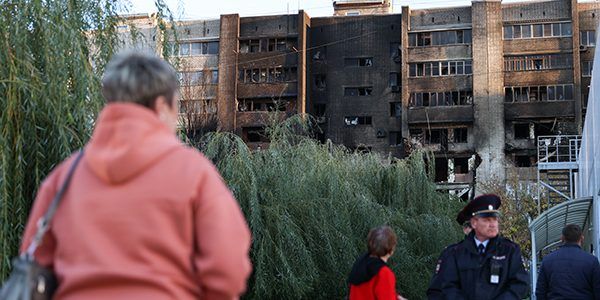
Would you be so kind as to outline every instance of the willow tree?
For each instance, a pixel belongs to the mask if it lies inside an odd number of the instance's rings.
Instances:
[[[347,292],[347,276],[356,257],[366,250],[366,236],[370,228],[384,224],[392,225],[399,237],[396,252],[389,262],[397,277],[397,289],[410,299],[419,299],[423,297],[438,255],[445,245],[459,240],[461,232],[453,218],[461,205],[459,200],[437,192],[435,185],[428,175],[422,153],[416,152],[405,160],[385,159],[375,154],[350,153],[343,147],[328,143],[322,144],[304,134],[311,126],[296,116],[275,126],[268,127],[266,133],[271,140],[270,147],[257,151],[250,151],[239,137],[229,133],[209,133],[199,148],[215,163],[240,204],[252,231],[253,240],[251,254],[254,270],[248,286],[247,299],[343,299]]]
[[[16,255],[22,231],[39,184],[54,166],[87,141],[90,135],[94,120],[103,103],[100,88],[100,77],[107,62],[121,44],[117,30],[120,19],[117,13],[127,9],[119,1],[65,0],[44,1],[40,0],[0,0],[0,108],[0,209],[0,280],[5,277],[10,268],[10,258]],[[171,14],[161,0],[156,1],[160,17]],[[159,31],[165,31],[164,22],[158,22]]]

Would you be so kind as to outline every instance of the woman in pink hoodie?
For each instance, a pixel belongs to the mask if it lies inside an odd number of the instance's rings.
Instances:
[[[178,115],[178,81],[174,69],[164,61],[154,56],[130,53],[118,56],[109,63],[103,78],[103,94],[108,103],[100,114],[91,140],[85,147],[84,155],[50,225],[50,229],[35,254],[38,262],[53,269],[59,280],[59,287],[55,295],[56,299],[233,299],[244,292],[251,267],[248,255],[250,244],[250,233],[239,206],[212,163],[197,151],[182,144],[175,135]],[[63,182],[74,156],[57,166],[40,187],[24,234],[21,252],[28,247],[36,230],[36,222],[44,214],[57,190]]]

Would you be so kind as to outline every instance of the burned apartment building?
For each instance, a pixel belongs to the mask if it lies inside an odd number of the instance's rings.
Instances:
[[[400,130],[401,126],[400,77],[401,68],[400,49],[401,17],[398,13],[376,16],[360,16],[312,18],[309,32],[310,50],[308,54],[308,80],[310,111],[317,119],[327,139],[354,149],[384,153],[392,153],[397,157],[402,156],[402,138]]]
[[[436,181],[470,182],[476,172],[478,181],[505,180],[507,166],[515,167],[526,175],[536,163],[536,140],[539,135],[578,134],[581,130],[582,120],[585,107],[583,99],[587,97],[593,51],[588,49],[595,46],[595,29],[598,25],[597,15],[600,11],[599,3],[580,3],[568,0],[536,1],[503,4],[499,1],[473,1],[471,6],[417,10],[403,7],[403,61],[402,84],[403,122],[402,133],[412,144],[417,143],[436,152]]]
[[[221,17],[221,36],[220,69],[223,70],[218,94],[219,104],[218,115],[222,129],[232,131],[239,135],[253,148],[260,147],[269,140],[265,132],[265,125],[278,120],[271,120],[273,111],[281,112],[277,118],[285,118],[297,113],[306,113],[306,33],[310,20],[302,10],[298,14],[241,18],[237,15],[226,15]]]
[[[178,26],[179,58],[187,64],[180,64],[182,82],[212,84],[205,94],[192,97],[201,112],[216,115],[220,129],[235,132],[254,148],[269,142],[263,130],[270,120],[272,111],[281,111],[284,118],[301,112],[314,115],[323,132],[321,138],[355,149],[402,157],[418,147],[433,150],[436,158],[436,181],[448,183],[450,189],[468,189],[474,181],[505,180],[507,165],[526,173],[536,164],[536,138],[541,135],[580,133],[588,94],[600,7],[598,2],[579,3],[574,0],[529,1],[510,3],[494,0],[475,0],[468,6],[411,10],[404,6],[399,14],[393,14],[389,1],[334,1],[336,16],[311,18],[305,13],[240,18],[237,14],[220,16],[220,20],[183,22]]]

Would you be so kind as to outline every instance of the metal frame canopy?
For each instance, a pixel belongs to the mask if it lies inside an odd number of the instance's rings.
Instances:
[[[564,202],[548,210],[543,213],[530,223],[529,228],[532,234],[532,241],[537,251],[544,250],[560,242],[563,227],[568,224],[576,224],[584,228],[588,224],[592,205],[592,197],[587,197]]]

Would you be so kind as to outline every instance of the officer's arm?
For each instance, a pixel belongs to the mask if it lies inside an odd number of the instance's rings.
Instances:
[[[445,268],[445,264],[447,264],[447,258],[449,254],[450,250],[452,246],[449,246],[443,250],[436,262],[436,266],[434,271],[428,288],[426,292],[427,298],[431,300],[434,299],[442,299],[443,295],[441,290],[442,280],[440,273],[443,268]]]
[[[466,298],[461,289],[460,275],[457,262],[456,256],[456,252],[453,250],[447,257],[447,261],[445,262],[438,275],[441,279],[441,285],[442,293],[447,299],[460,300]]]
[[[522,257],[520,249],[518,245],[514,244],[512,246],[514,247],[510,253],[508,265],[509,269],[507,275],[508,276],[506,284],[504,291],[497,299],[523,299],[528,295],[529,291],[529,274],[524,268],[522,261]]]
[[[548,284],[546,276],[545,266],[546,265],[542,264],[537,281],[536,288],[535,292],[537,300],[546,300],[547,298],[547,292]]]

